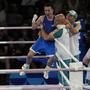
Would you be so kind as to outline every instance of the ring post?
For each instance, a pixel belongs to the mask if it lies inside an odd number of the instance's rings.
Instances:
[[[80,67],[82,70],[83,66],[82,62],[72,62],[74,63],[70,63],[70,68],[74,68],[76,70],[74,71],[70,71],[70,82],[71,90],[83,90],[83,86],[82,88],[83,84],[83,71],[79,71]]]

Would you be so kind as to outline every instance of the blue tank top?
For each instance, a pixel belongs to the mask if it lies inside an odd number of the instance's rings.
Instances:
[[[45,15],[43,22],[43,26],[46,33],[49,33],[53,31],[54,19],[51,21],[48,20],[46,16]]]

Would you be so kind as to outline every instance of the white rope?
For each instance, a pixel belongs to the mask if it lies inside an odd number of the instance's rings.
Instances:
[[[79,60],[74,57],[70,52],[71,51],[68,51],[66,47],[60,42],[56,39],[55,40],[60,46],[61,47],[70,55],[75,62],[79,62]]]
[[[49,69],[28,69],[24,70],[20,69],[2,69],[0,70],[0,74],[4,74],[13,73],[18,73],[22,72],[29,73],[43,73],[45,71],[75,71],[73,72],[81,71],[85,70],[90,71],[90,68],[85,68],[81,69],[81,68],[76,70],[73,68],[67,68],[69,69],[63,68],[57,68],[59,69],[55,68],[51,68]]]
[[[0,56],[0,59],[17,59],[26,58],[28,56]],[[32,58],[47,58],[49,56],[35,56]]]
[[[9,30],[16,29],[32,29],[32,27],[28,26],[30,27],[24,26],[21,26],[17,27],[0,27],[0,30],[4,30],[9,29]]]
[[[45,71],[58,71],[62,70],[60,71],[65,70],[71,70],[69,69],[65,69],[61,68],[63,69],[59,69],[53,68],[55,69],[28,69],[24,70],[20,69],[4,69],[0,70],[0,74],[4,74],[15,73],[25,72],[26,73],[43,73]],[[74,70],[73,68],[72,70]]]
[[[62,71],[59,71],[68,84],[69,86],[70,84],[70,82],[66,76]],[[60,68],[56,62],[56,64],[58,69],[60,69]]]
[[[32,29],[32,27],[30,26],[20,26],[16,27],[12,26],[14,27],[0,27],[0,30],[12,30],[16,29],[17,30],[28,29]],[[40,27],[37,27],[37,29],[40,29]]]
[[[26,73],[43,73],[44,71],[60,71],[61,70],[62,71],[62,70],[68,70],[68,69],[26,69],[26,70],[22,70],[22,69],[2,69],[2,70],[0,70],[0,74],[8,74],[8,73],[19,73],[22,72],[22,71]],[[70,70],[70,69],[69,69]],[[73,70],[74,70],[74,69]]]
[[[63,85],[3,85],[5,86],[0,86],[0,90],[63,90],[63,88],[70,88],[67,86],[64,87]]]
[[[70,68],[66,65],[68,64],[64,64],[66,63],[61,59],[61,56],[60,58],[58,53],[56,53],[56,55],[57,57],[64,66],[66,68]]]
[[[79,88],[80,87],[78,86],[70,86],[56,85],[4,85],[2,86],[1,84],[0,89],[1,90],[58,90],[69,89],[70,90],[71,87],[75,88],[75,87]],[[86,86],[86,85],[81,86],[87,90],[88,89],[89,90],[90,89],[90,85]],[[79,90],[80,90],[81,89],[79,89]]]
[[[0,44],[26,44],[35,43],[35,41],[0,41]]]

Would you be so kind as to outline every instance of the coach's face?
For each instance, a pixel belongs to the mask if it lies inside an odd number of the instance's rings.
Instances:
[[[75,22],[76,18],[70,14],[68,13],[66,17],[71,23]]]
[[[54,21],[55,25],[62,24],[64,24],[65,18],[65,16],[61,14],[57,15],[56,14]]]
[[[59,23],[59,17],[56,16],[54,20],[54,23],[56,27]]]

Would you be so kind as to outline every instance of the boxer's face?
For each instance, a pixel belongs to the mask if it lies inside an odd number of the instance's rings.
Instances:
[[[44,8],[44,12],[46,16],[47,16],[53,15],[54,9],[53,11],[52,7],[48,6],[49,7],[45,6]]]

